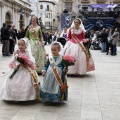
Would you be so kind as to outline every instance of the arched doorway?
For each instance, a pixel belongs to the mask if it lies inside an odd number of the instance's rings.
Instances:
[[[11,24],[11,16],[10,12],[7,12],[5,16],[5,21],[7,24]]]

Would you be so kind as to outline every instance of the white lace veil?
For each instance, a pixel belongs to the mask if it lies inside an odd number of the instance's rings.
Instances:
[[[85,32],[86,32],[85,28],[81,19],[79,18],[74,19],[77,20],[81,21],[81,23],[79,27]],[[71,28],[75,26],[74,21],[73,21],[71,25]]]
[[[35,63],[35,58],[32,56],[30,43],[28,42],[28,38],[24,37],[25,38],[20,38],[22,39],[18,40],[16,45],[15,46],[15,50],[13,51],[15,51],[19,50],[18,46],[18,42],[21,40],[23,40],[25,42],[26,48],[27,49],[25,49],[28,54],[29,60],[34,63]]]

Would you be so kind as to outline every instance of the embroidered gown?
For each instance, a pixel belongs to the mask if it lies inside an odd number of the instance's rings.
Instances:
[[[42,45],[39,41],[38,38],[35,37],[34,32],[34,30],[36,34],[40,39],[41,41],[42,39],[42,33],[40,28],[41,27],[37,25],[37,26],[32,29],[28,29],[25,36],[30,40],[32,54],[35,59],[35,66],[37,73],[41,73],[44,67],[45,61],[45,50],[44,50]]]
[[[49,59],[47,59],[47,61],[44,67],[44,69],[46,72],[45,76],[43,80],[43,84],[42,84],[40,96],[42,100],[42,102],[54,102],[52,103],[61,102],[63,100],[65,100],[66,101],[68,97],[68,91],[67,89],[65,93],[62,93],[58,82],[54,75],[52,68],[52,67],[56,65],[57,66],[57,70],[59,75],[60,76],[62,81],[65,82],[63,81],[67,82],[64,78],[63,73],[63,69],[64,67],[62,63],[62,56],[60,55],[57,57],[53,57],[55,63],[51,63]]]
[[[95,69],[94,62],[92,58],[92,54],[91,57],[90,57],[88,62],[89,64],[90,65],[92,66],[90,67],[86,66],[89,65],[87,64],[86,55],[82,49],[76,42],[72,36],[72,31],[74,34],[79,40],[81,44],[85,49],[86,51],[86,49],[83,44],[84,34],[83,30],[82,30],[79,28],[78,30],[74,30],[73,28],[73,32],[70,28],[67,36],[68,41],[65,46],[64,49],[64,50],[63,54],[66,55],[72,55],[76,60],[75,65],[73,66],[69,66],[68,74],[81,75],[87,74],[85,73],[91,71]]]
[[[21,65],[16,73],[11,79],[9,78],[10,76],[13,72],[14,71],[13,66],[18,64],[18,63],[15,58],[16,57],[13,57],[9,65],[10,69],[10,71],[2,87],[0,94],[0,99],[11,101],[22,101],[35,100],[36,98],[36,91],[34,87],[34,81],[29,72],[22,66]],[[29,64],[28,67],[31,72],[35,71],[34,70],[34,66],[33,62],[29,60]],[[26,54],[28,57],[29,59],[29,52],[26,51],[24,54]],[[24,53],[19,53],[19,55],[22,54]],[[37,79],[38,77],[36,73]]]

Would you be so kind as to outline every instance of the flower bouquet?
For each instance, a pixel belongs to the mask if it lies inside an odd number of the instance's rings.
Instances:
[[[18,69],[15,69],[12,74],[11,74],[9,78],[11,79],[16,73],[18,70],[20,66],[20,64],[27,65],[28,61],[29,62],[28,58],[25,54],[21,54],[19,57],[17,53],[15,56],[15,57],[17,61],[18,63],[19,61]]]
[[[75,59],[73,56],[68,55],[64,55],[62,61],[67,71],[68,67],[69,66],[70,66],[74,65],[76,60]]]

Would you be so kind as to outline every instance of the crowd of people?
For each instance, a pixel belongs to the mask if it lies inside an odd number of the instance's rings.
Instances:
[[[3,46],[2,49],[2,53],[4,56],[8,56],[11,54],[13,54],[12,60],[11,60],[9,65],[10,71],[8,76],[4,83],[0,92],[0,99],[11,101],[17,101],[40,100],[43,102],[50,102],[54,103],[63,101],[68,99],[68,95],[67,74],[72,75],[84,75],[88,72],[95,70],[95,66],[93,58],[91,53],[89,49],[92,48],[94,42],[99,38],[101,39],[101,52],[109,53],[109,48],[111,48],[111,55],[117,55],[116,44],[118,40],[119,33],[117,27],[114,32],[111,28],[108,32],[105,28],[100,33],[92,31],[88,32],[85,29],[81,19],[77,18],[74,20],[70,28],[64,28],[61,34],[55,33],[54,35],[47,33],[42,32],[40,27],[38,23],[38,19],[36,16],[32,16],[30,23],[26,28],[27,29],[22,28],[17,34],[17,32],[14,25],[8,26],[4,23],[1,30],[2,42]],[[74,59],[74,65],[70,66],[65,70],[66,66],[63,63],[63,56],[72,56]],[[47,55],[44,45],[48,44],[46,43],[51,44],[51,53]],[[41,80],[39,80],[38,74],[42,73],[43,79],[42,85]],[[19,60],[22,56],[26,60]]]
[[[107,29],[103,28],[102,30],[98,31],[91,30],[91,31],[86,33],[86,37],[90,39],[91,45],[91,49],[100,49],[102,53],[103,52],[106,53],[107,56],[109,54],[113,56],[117,55],[117,44],[119,43],[120,37],[120,33],[118,29],[119,28],[111,28]]]

